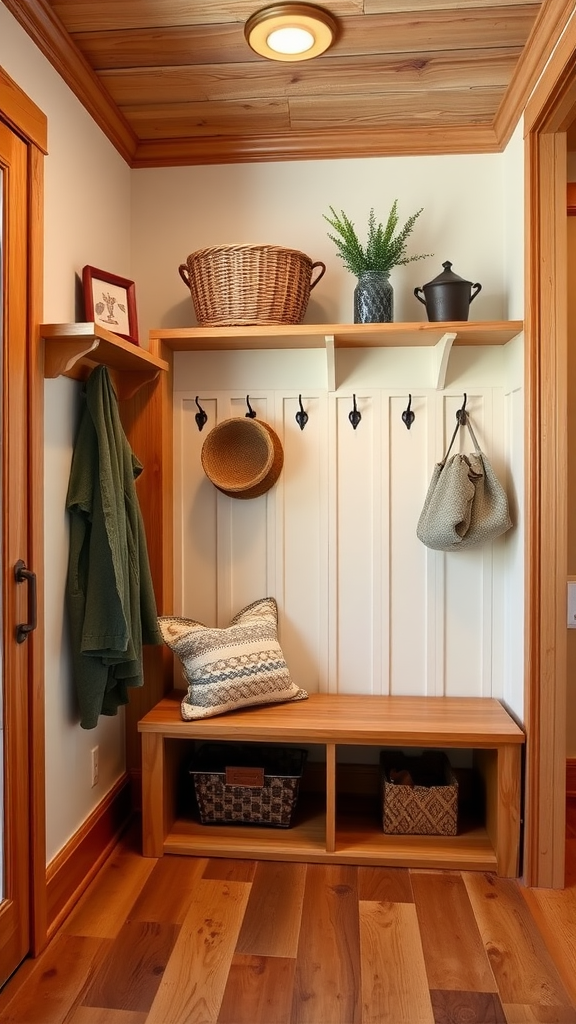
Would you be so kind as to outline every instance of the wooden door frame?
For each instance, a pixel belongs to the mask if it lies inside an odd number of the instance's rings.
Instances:
[[[44,198],[44,156],[47,152],[47,117],[0,67],[0,119],[26,142],[28,155],[28,236],[27,240],[28,272],[27,343],[29,347],[28,376],[28,405],[30,412],[29,483],[29,565],[36,572],[38,583],[37,629],[30,637],[29,722],[30,882],[30,950],[35,956],[47,942],[46,879],[44,672],[44,595],[43,420],[43,395],[44,391],[43,350],[39,330],[43,309]]]
[[[526,206],[525,213],[526,278],[525,327],[526,405],[526,517],[525,718],[527,727],[524,880],[530,886],[563,887],[565,878],[566,711],[567,660],[566,603],[568,503],[567,498],[567,228],[567,130],[576,116],[576,16],[572,17],[526,107],[524,118]]]

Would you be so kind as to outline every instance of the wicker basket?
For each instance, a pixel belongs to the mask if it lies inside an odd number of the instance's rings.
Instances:
[[[213,743],[202,745],[189,768],[189,774],[193,778],[196,801],[201,824],[253,824],[288,828],[292,823],[307,751],[299,748],[278,748],[252,744]]]
[[[325,263],[313,261],[305,254],[299,251],[272,245],[228,245],[201,249],[189,255],[186,263],[179,266],[180,276],[190,290],[197,320],[200,326],[240,326],[300,323],[305,313],[311,291],[325,273]],[[318,267],[320,272],[312,282],[312,273]]]
[[[262,421],[250,418],[232,417],[216,425],[207,436],[201,450],[202,467],[207,476],[219,490],[231,497],[246,499],[259,496],[271,488],[278,478],[283,465],[283,450],[279,438],[270,426]]]
[[[429,751],[419,757],[407,757],[400,751],[382,751],[380,756],[383,830],[387,834],[457,835],[458,801],[458,783],[446,755],[440,751]],[[395,771],[408,771],[415,785],[400,784],[391,780]]]
[[[244,500],[259,497],[271,489],[278,479],[283,468],[284,454],[281,442],[278,436],[271,426],[263,421],[258,421],[266,430],[272,442],[274,454],[272,463],[266,475],[258,483],[244,489],[227,489],[224,485],[219,488],[223,493],[231,497]]]

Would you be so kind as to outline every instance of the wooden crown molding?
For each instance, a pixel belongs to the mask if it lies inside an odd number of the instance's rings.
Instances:
[[[111,99],[93,70],[74,44],[47,0],[1,0],[69,87],[129,165],[137,146],[137,139],[130,126]]]
[[[574,13],[574,0],[544,0],[524,49],[516,66],[511,80],[494,120],[494,129],[501,150],[506,146],[550,57]]]
[[[499,151],[500,145],[491,126],[462,125],[449,128],[427,127],[389,130],[359,129],[349,133],[336,131],[324,132],[302,132],[297,134],[251,137],[206,138],[194,141],[174,139],[139,143],[131,163],[132,168],[187,165],[297,160],[353,158],[395,155],[426,155],[488,153]]]
[[[568,22],[562,35],[527,103],[524,115],[524,133],[545,131],[554,132],[566,130],[573,119],[573,112],[576,101],[575,87],[576,53],[576,15],[573,11],[573,16]]]

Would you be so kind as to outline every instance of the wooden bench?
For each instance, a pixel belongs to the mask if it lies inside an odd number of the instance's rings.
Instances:
[[[180,712],[181,691],[176,691],[159,702],[137,725],[142,737],[143,852],[145,856],[160,857],[165,853],[264,859],[461,869],[492,870],[503,876],[517,877],[519,869],[521,755],[524,733],[497,699],[471,698],[313,694],[307,701],[249,709],[195,722],[183,722]],[[457,837],[385,835],[372,805],[369,814],[359,792],[346,809],[338,798],[343,767],[338,760],[338,749],[347,746],[382,747],[466,749],[472,752],[473,765],[483,780],[486,805],[479,819],[460,822]],[[194,748],[194,741],[246,741],[311,746],[320,759],[323,784],[319,793],[307,793],[303,784],[296,824],[290,830],[256,826],[202,825],[179,811],[177,796],[185,766]]]

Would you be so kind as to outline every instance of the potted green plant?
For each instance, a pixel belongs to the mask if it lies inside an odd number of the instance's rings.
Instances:
[[[433,254],[406,255],[407,240],[423,208],[409,217],[403,226],[398,230],[397,200],[394,200],[385,225],[381,222],[377,223],[374,209],[370,210],[368,221],[368,235],[365,247],[360,241],[354,224],[342,209],[339,214],[330,206],[331,217],[323,213],[324,218],[338,234],[328,233],[328,237],[334,242],[345,265],[358,279],[354,294],[354,322],[391,322],[393,318],[393,290],[389,280],[390,271],[394,268],[426,257]]]

